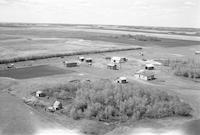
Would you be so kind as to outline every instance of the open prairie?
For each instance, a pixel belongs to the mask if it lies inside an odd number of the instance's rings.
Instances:
[[[0,64],[0,101],[1,108],[8,108],[0,114],[0,120],[6,122],[0,128],[0,133],[15,134],[30,134],[37,135],[41,132],[48,133],[45,129],[55,129],[55,132],[77,134],[113,135],[132,134],[145,134],[149,133],[157,135],[173,134],[180,135],[189,135],[198,133],[200,114],[200,82],[199,78],[187,78],[183,76],[176,76],[172,68],[163,64],[163,60],[171,60],[178,61],[191,59],[200,62],[200,55],[195,54],[195,51],[200,50],[200,39],[198,35],[199,29],[161,28],[137,27],[108,26],[88,25],[60,25],[56,24],[52,25],[30,24],[0,24],[0,60],[36,56],[54,56],[44,58],[30,59],[9,63]],[[158,114],[150,117],[145,116],[138,120],[133,118],[141,118],[133,115],[128,120],[123,115],[118,122],[115,118],[106,117],[99,115],[99,119],[92,117],[87,116],[80,115],[78,120],[71,116],[71,114],[79,114],[72,108],[83,104],[77,102],[84,97],[91,98],[87,103],[95,99],[90,97],[93,94],[96,85],[99,89],[108,93],[104,94],[97,93],[94,97],[98,98],[99,94],[102,99],[113,92],[108,90],[118,90],[123,88],[128,91],[124,93],[124,97],[133,91],[137,91],[142,85],[141,93],[148,89],[147,95],[153,99],[158,95],[156,90],[161,91],[160,99],[162,102],[158,103],[159,107],[168,106],[162,110],[158,108],[153,114]],[[140,70],[145,68],[146,64],[153,64],[155,69],[153,71],[155,76],[154,80],[148,81],[136,78],[135,73]],[[129,59],[125,62],[120,64],[118,70],[114,70],[108,69],[107,64],[110,64],[112,56],[116,56]],[[185,117],[188,113],[187,106],[179,106],[177,113],[166,113],[166,110],[170,112],[167,107],[171,107],[175,98],[178,105],[184,103],[192,107],[191,116]],[[56,100],[62,101],[63,109],[54,112],[50,112],[46,109]],[[119,77],[127,77],[128,84],[120,84],[115,86],[115,80]],[[39,90],[48,91],[49,96],[44,97],[35,97],[35,92]],[[78,60],[78,56],[82,56],[93,59],[92,65]],[[66,67],[63,61],[79,61],[76,67]],[[21,101],[31,98],[37,103],[27,105]],[[145,96],[141,101],[139,95],[134,102],[140,104],[146,101]],[[97,82],[100,80],[106,80],[105,85]],[[11,131],[7,129],[12,126],[16,126]],[[82,89],[77,89],[79,82]],[[14,117],[17,117],[16,122],[13,122]],[[10,64],[14,64],[14,68],[10,67]],[[134,89],[128,92],[129,87]],[[89,111],[89,105],[85,110]],[[108,106],[105,112],[109,112]],[[163,111],[166,115],[160,115]],[[94,88],[87,92],[90,87]],[[156,99],[152,104],[157,103]],[[89,104],[93,106],[93,101]],[[18,112],[13,114],[14,110]],[[136,86],[140,87],[135,90]],[[166,98],[170,98],[171,102]],[[197,127],[192,126],[197,124]],[[74,130],[68,130],[69,128]]]

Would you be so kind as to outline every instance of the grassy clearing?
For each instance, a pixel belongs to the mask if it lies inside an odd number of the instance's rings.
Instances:
[[[189,104],[187,104],[180,100],[177,96],[173,96],[166,93],[156,88],[151,88],[137,84],[130,84],[122,85],[116,84],[109,80],[99,80],[94,82],[86,82],[70,83],[57,87],[43,90],[46,94],[64,102],[70,99],[71,103],[67,104],[61,112],[62,113],[75,119],[79,119],[83,118],[90,119],[94,119],[99,121],[114,122],[125,122],[129,120],[138,120],[146,118],[154,119],[167,117],[174,116],[191,116],[192,110]]]
[[[140,47],[127,47],[123,48],[116,48],[110,49],[94,50],[87,51],[71,52],[64,53],[50,54],[38,55],[34,56],[18,57],[6,59],[0,59],[0,64],[6,64],[16,62],[18,62],[32,60],[44,59],[56,57],[70,56],[77,55],[95,54],[99,53],[112,52],[122,51],[135,50],[143,49]]]

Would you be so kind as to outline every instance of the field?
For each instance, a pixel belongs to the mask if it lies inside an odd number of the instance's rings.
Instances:
[[[7,112],[0,112],[0,120],[6,122],[0,126],[0,133],[7,133],[8,127],[13,125],[9,120],[15,117],[20,117],[17,120],[19,124],[10,134],[19,133],[37,134],[40,130],[47,129],[60,129],[59,132],[67,131],[73,134],[83,133],[100,135],[105,134],[110,135],[132,133],[143,133],[162,134],[179,131],[185,132],[189,135],[193,131],[198,130],[193,125],[199,126],[200,112],[200,91],[199,78],[194,79],[189,77],[177,76],[171,66],[164,66],[162,61],[167,60],[186,60],[191,59],[199,62],[200,56],[195,54],[195,50],[200,50],[199,29],[163,28],[116,26],[72,25],[62,25],[56,24],[52,25],[18,24],[0,24],[0,62],[4,61],[0,66],[0,92],[1,100],[0,104],[4,109],[8,101],[8,107],[7,111],[10,112],[7,117]],[[108,100],[114,104],[106,103],[108,93],[113,94],[115,93],[127,95],[132,98],[124,97],[138,104],[138,110],[131,111],[128,103],[129,111],[121,109],[122,112],[127,113],[127,115],[117,114],[119,108],[116,104],[116,100]],[[147,81],[135,78],[134,75],[138,70],[144,69],[145,64],[153,63],[155,67],[155,80]],[[107,65],[111,61],[105,58],[114,56],[125,57],[128,61],[120,64],[119,70],[113,70],[107,69]],[[44,106],[37,106],[37,103],[43,103],[48,107],[56,100],[62,101],[64,107],[72,108],[68,110],[64,109],[53,113],[47,111]],[[77,67],[68,68],[64,66],[63,61],[78,61],[78,56],[82,56],[93,59],[92,65],[83,62]],[[97,100],[95,99],[87,100],[94,97],[104,99],[102,111],[103,115],[98,112],[97,115],[89,115]],[[143,101],[148,94],[151,105],[152,103],[156,108],[148,108],[154,111],[155,116],[151,115],[145,117],[150,113],[142,114],[141,108],[145,109],[147,102]],[[115,79],[120,76],[124,76],[128,79],[128,84],[123,84],[121,88],[126,92],[119,93],[120,86],[113,84]],[[49,90],[48,96],[41,98],[35,98],[34,93],[38,90]],[[78,89],[67,85],[71,83],[83,82],[87,81],[91,83]],[[34,99],[36,103],[32,106],[22,103],[23,99],[29,98]],[[170,110],[165,109],[169,107],[175,102],[179,109]],[[108,80],[106,84],[97,83],[97,89],[92,82],[99,82],[99,80]],[[71,111],[71,114],[78,114],[78,120],[73,119],[67,111]],[[144,90],[147,95],[143,96],[134,96]],[[83,100],[87,102],[87,106],[80,104],[84,111],[77,107],[80,103],[84,103]],[[183,117],[192,107],[191,116]],[[8,68],[10,62],[14,63],[15,69]],[[116,115],[108,113],[114,108]],[[156,105],[162,108],[158,112]],[[45,127],[41,126],[45,123],[49,123]],[[98,94],[98,88],[103,92]],[[182,108],[182,103],[188,104]],[[20,113],[12,114],[15,110]],[[83,95],[76,96],[76,92]],[[126,103],[124,98],[120,102]],[[140,112],[141,117],[135,115]],[[35,116],[30,116],[32,112]],[[179,115],[181,111],[185,112]],[[134,89],[137,85],[138,89]],[[156,101],[160,101],[159,105]],[[40,126],[35,127],[39,123]],[[131,112],[130,117],[128,112]],[[14,117],[10,118],[11,114]],[[107,113],[103,112],[105,109]],[[24,127],[24,130],[20,129]]]

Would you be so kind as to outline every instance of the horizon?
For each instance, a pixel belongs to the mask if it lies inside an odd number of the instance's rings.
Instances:
[[[4,23],[8,22],[13,23],[35,23],[58,24],[80,24],[103,25],[113,25],[136,26],[163,27],[169,27],[192,28],[200,28],[200,2],[197,0],[133,0],[123,0],[125,1],[117,0],[56,0],[47,0],[49,1],[41,0],[0,0],[0,22]]]
[[[128,26],[133,27],[141,27],[152,28],[150,27],[157,28],[171,28],[186,29],[200,29],[200,27],[184,27],[168,26],[152,26],[148,25],[150,26],[138,25],[125,25],[121,24],[117,25],[113,24],[84,24],[72,23],[74,24],[70,23],[39,23],[23,22],[0,22],[0,24],[27,24],[38,25],[36,24],[41,25],[39,24],[44,25],[44,24],[49,25],[80,25],[85,26],[83,25],[87,26],[94,25],[99,26],[97,25],[104,26],[125,26],[126,28],[126,26],[130,27]]]

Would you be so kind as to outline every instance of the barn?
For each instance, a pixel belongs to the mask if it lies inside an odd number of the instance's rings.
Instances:
[[[144,80],[148,80],[146,81],[150,80],[154,80],[155,78],[155,74],[153,72],[146,70],[141,70],[137,72],[136,72],[134,76],[137,78]]]

